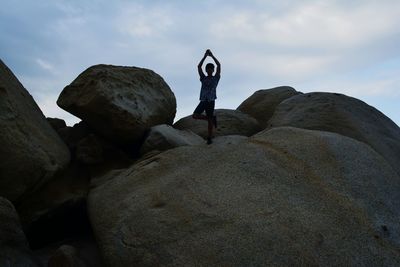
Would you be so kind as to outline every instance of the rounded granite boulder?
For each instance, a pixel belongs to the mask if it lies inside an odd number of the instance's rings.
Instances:
[[[274,114],[269,123],[269,128],[275,127],[288,126],[314,130],[328,131],[338,133],[366,143],[383,156],[400,175],[400,128],[391,120],[382,113],[373,107],[358,99],[341,94],[333,93],[323,93],[317,92],[294,96],[280,103],[276,109]]]
[[[240,104],[237,109],[257,119],[257,120],[263,128],[267,127],[268,121],[272,116],[274,112],[276,107],[284,100],[293,96],[301,93],[296,91],[295,89],[289,86],[280,86],[275,88],[259,90],[257,91]]]
[[[176,100],[174,95],[170,88],[161,76],[150,70],[142,68],[106,65],[96,65],[89,68],[82,73],[69,85],[64,88],[56,103],[62,108],[85,121],[91,128],[104,137],[120,144],[130,144],[141,141],[146,131],[154,125],[163,124],[172,124],[176,111]]]
[[[90,219],[100,248],[108,266],[398,266],[400,262],[400,178],[383,158],[366,144],[339,134],[286,127],[264,131],[245,140],[227,145],[182,146],[142,160],[127,169],[105,175],[89,195],[88,208]]]

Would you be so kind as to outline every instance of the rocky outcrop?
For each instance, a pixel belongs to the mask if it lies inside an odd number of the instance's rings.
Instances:
[[[163,124],[172,124],[176,110],[176,102],[174,94],[164,80],[159,75],[152,71],[147,69],[132,67],[126,67],[106,65],[97,65],[89,68],[79,75],[71,84],[64,88],[57,102],[59,106],[85,121],[92,128],[99,134],[117,143],[124,144],[130,144],[140,141],[147,130],[154,125]]]
[[[78,163],[74,163],[52,180],[27,197],[17,205],[17,209],[20,215],[22,223],[29,235],[33,231],[28,229],[38,225],[37,221],[48,221],[44,224],[50,225],[54,217],[66,214],[73,214],[71,210],[86,202],[86,198],[89,191],[90,175],[88,168]],[[44,240],[47,236],[51,237],[54,233],[50,233],[51,229],[47,225],[43,231],[48,231],[49,235],[42,233],[38,238]]]
[[[0,163],[0,196],[4,196],[12,201],[16,201],[25,193],[31,191],[39,185],[44,183],[52,179],[54,174],[66,167],[70,159],[70,155],[68,149],[57,134],[46,120],[43,114],[31,96],[4,63],[0,60]]]
[[[18,215],[13,206],[7,199],[0,197],[0,266],[33,267],[39,266],[37,259],[33,255],[30,249],[27,241],[21,227],[19,220]]]
[[[217,127],[214,131],[214,136],[237,135],[250,136],[256,133],[262,129],[257,121],[257,120],[250,116],[237,110],[221,109],[216,109],[215,114],[217,117]],[[208,122],[204,120],[194,120],[191,115],[178,120],[174,125],[174,128],[181,130],[190,130],[203,138],[207,138],[208,134]]]
[[[75,247],[68,245],[61,245],[55,252],[49,260],[48,263],[48,267],[87,267],[87,266],[82,259],[80,259],[77,249]]]
[[[76,160],[85,164],[96,164],[104,162],[107,155],[105,148],[107,146],[107,142],[93,134],[89,134],[89,135],[80,140],[77,145],[76,154]]]
[[[371,106],[357,99],[340,94],[330,93],[309,93],[302,95],[297,95],[281,103],[276,109],[274,115],[269,122],[269,127],[291,126],[301,128],[328,131],[338,133],[369,144],[372,148],[383,156],[400,175],[400,128],[393,122],[383,114]]]
[[[90,192],[88,205],[90,218],[95,234],[108,266],[296,266],[301,265],[372,266],[395,266],[400,264],[400,222],[400,179],[385,159],[364,143],[333,133],[286,127],[261,132],[245,141],[223,146],[211,145],[178,147],[139,162],[128,169],[110,173],[110,177],[103,177],[103,182]]]
[[[164,151],[176,147],[180,146],[193,145],[197,145],[204,144],[204,139],[194,133],[190,131],[184,130],[178,130],[168,125],[162,124],[164,125],[158,125],[151,128],[141,148],[141,154],[145,154],[153,150]]]
[[[53,128],[54,130],[58,131],[60,129],[67,127],[67,126],[64,120],[57,118],[53,118],[47,117],[46,119]]]
[[[267,127],[268,121],[272,116],[274,112],[276,107],[284,100],[293,96],[301,93],[296,91],[293,87],[286,86],[275,87],[275,88],[260,90],[257,91],[243,102],[239,106],[237,109],[257,119],[257,120],[263,128]]]

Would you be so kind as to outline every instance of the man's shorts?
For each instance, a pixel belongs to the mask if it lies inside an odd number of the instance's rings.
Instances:
[[[212,118],[214,114],[215,102],[216,101],[200,101],[200,102],[194,111],[194,114],[200,114],[204,112],[205,110],[207,117]]]

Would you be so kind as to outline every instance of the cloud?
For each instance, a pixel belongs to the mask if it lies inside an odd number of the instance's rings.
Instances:
[[[400,2],[392,0],[318,1],[260,1],[219,0],[205,1],[134,1],[119,0],[111,2],[103,0],[89,1],[41,1],[37,2],[5,0],[0,15],[0,56],[9,65],[35,98],[48,116],[65,116],[56,105],[55,101],[62,88],[89,66],[101,63],[144,67],[152,69],[164,77],[175,93],[178,104],[178,116],[190,114],[197,103],[200,84],[197,77],[196,66],[206,48],[211,48],[222,63],[222,77],[218,90],[219,97],[217,107],[234,108],[255,90],[282,85],[290,85],[300,90],[335,91],[357,96],[367,95],[372,100],[381,96],[398,98],[400,54],[398,49],[400,42]]]
[[[366,42],[374,41],[394,32],[399,32],[398,24],[400,12],[400,2],[394,2],[387,3],[375,1],[364,1],[358,4],[341,4],[337,1],[303,1],[301,5],[295,5],[282,12],[276,13],[272,10],[265,9],[236,11],[230,16],[225,16],[216,21],[212,31],[215,38],[240,40],[245,43],[261,43],[265,45],[280,46],[297,49],[301,47],[321,48],[321,46],[328,50],[339,48],[347,48],[362,45]]]
[[[117,28],[121,33],[130,35],[134,38],[144,38],[157,37],[167,32],[169,28],[173,26],[173,20],[167,10],[159,8],[145,8],[144,6],[137,4],[131,4],[121,9],[114,22]]]

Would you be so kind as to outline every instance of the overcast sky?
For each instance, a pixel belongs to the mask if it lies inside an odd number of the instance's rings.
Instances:
[[[328,1],[296,0],[264,1],[260,0],[246,1],[230,0],[191,1],[177,0],[130,1],[18,0],[2,0],[0,11],[0,58],[4,61],[33,96],[46,116],[64,118],[69,126],[79,120],[57,107],[56,100],[62,89],[88,67],[99,63],[143,67],[151,69],[161,75],[171,87],[177,99],[177,118],[191,114],[198,102],[200,85],[196,67],[206,49],[210,48],[222,64],[222,76],[218,88],[216,107],[234,109],[245,99],[257,90],[283,85],[289,85],[302,92],[324,91],[341,93],[358,98],[377,108],[400,126],[400,0],[336,0]]]

